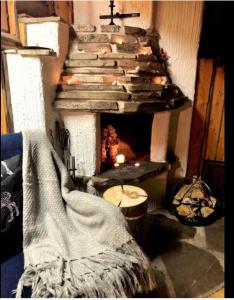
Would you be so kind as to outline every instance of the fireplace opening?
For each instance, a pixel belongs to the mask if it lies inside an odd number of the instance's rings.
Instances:
[[[101,168],[101,172],[112,168],[117,167],[123,163],[136,164],[143,160],[149,160],[150,157],[151,134],[153,115],[152,113],[136,114],[119,114],[103,113],[101,116],[101,162],[102,160]]]

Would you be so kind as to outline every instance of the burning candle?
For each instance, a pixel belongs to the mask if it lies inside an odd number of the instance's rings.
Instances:
[[[122,154],[120,154],[116,156],[116,161],[119,165],[120,164],[125,162],[125,156]]]
[[[134,165],[135,167],[139,167],[140,165],[139,161],[138,163],[137,161]]]
[[[115,167],[119,167],[119,163],[116,162],[114,165]]]

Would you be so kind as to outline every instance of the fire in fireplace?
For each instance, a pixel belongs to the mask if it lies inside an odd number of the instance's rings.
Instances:
[[[150,160],[151,133],[153,114],[149,113],[141,114],[119,114],[103,113],[101,116],[101,127],[102,131],[101,144],[101,158],[102,162],[101,171],[109,169],[119,165],[120,163],[124,162],[133,164],[142,160]]]

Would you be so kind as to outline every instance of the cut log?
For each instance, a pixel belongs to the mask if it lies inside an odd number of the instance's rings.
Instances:
[[[104,192],[103,197],[105,200],[110,202],[114,205],[120,207],[122,212],[128,220],[134,219],[138,219],[144,216],[146,212],[147,208],[147,199],[148,195],[147,194],[143,189],[136,186],[128,185],[117,185],[119,186],[114,186],[108,189]]]

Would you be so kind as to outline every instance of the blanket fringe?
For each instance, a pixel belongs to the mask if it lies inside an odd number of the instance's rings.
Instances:
[[[152,269],[150,268],[148,260],[144,255],[139,247],[133,239],[114,251],[108,250],[95,256],[83,257],[77,260],[70,260],[60,257],[55,261],[33,266],[28,266],[25,270],[18,284],[16,292],[16,298],[21,298],[24,286],[31,286],[33,298],[45,298],[49,297],[64,298],[73,298],[77,297],[90,298],[105,298],[130,297],[138,293],[148,292],[156,288],[155,276]]]

